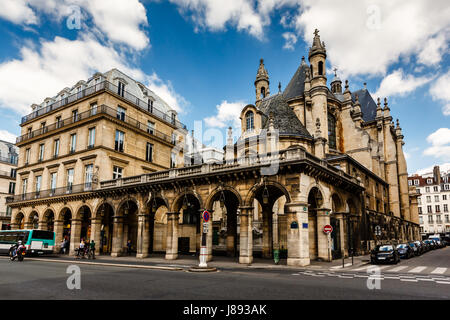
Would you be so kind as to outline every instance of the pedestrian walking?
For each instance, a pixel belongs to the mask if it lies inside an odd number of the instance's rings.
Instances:
[[[94,240],[91,240],[90,246],[90,250],[92,255],[92,259],[95,259],[95,244]]]

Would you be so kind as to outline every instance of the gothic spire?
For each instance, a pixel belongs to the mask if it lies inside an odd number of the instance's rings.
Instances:
[[[313,42],[312,46],[309,51],[309,58],[310,60],[312,56],[318,54],[322,54],[326,56],[326,54],[325,43],[320,40],[319,30],[317,29],[315,29]]]

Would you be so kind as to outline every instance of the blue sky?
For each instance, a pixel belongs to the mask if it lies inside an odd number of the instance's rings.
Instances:
[[[433,1],[433,8],[424,0],[406,1],[356,0],[335,1],[327,0],[172,0],[168,1],[108,0],[0,0],[3,9],[0,13],[0,139],[13,140],[19,133],[20,117],[30,112],[31,103],[38,103],[98,71],[103,72],[116,67],[146,84],[178,111],[180,119],[192,130],[195,121],[203,120],[203,127],[223,130],[230,125],[236,127],[240,110],[246,103],[254,103],[254,82],[260,58],[264,58],[271,82],[271,93],[277,93],[279,81],[285,87],[296,70],[303,56],[307,56],[314,29],[318,28],[328,51],[327,70],[337,69],[341,79],[349,79],[352,92],[362,88],[365,81],[374,98],[387,96],[394,119],[399,118],[405,138],[409,174],[438,164],[450,166],[450,79],[448,47],[450,35],[450,8],[446,1]],[[329,71],[328,82],[333,77]]]

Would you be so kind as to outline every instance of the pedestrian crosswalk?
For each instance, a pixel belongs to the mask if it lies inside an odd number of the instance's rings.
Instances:
[[[450,268],[446,267],[440,267],[418,266],[402,266],[380,265],[366,265],[361,267],[351,268],[345,268],[346,271],[352,271],[367,272],[371,268],[377,267],[379,271],[380,270],[387,273],[391,272],[394,273],[404,273],[421,274],[419,273],[426,274],[434,274],[439,275],[450,274]],[[339,268],[333,268],[333,267],[329,269],[337,270]],[[341,267],[342,270],[342,266]]]

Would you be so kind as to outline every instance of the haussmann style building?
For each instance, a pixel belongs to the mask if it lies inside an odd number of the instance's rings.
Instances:
[[[234,142],[229,129],[222,163],[192,161],[182,154],[187,132],[174,111],[149,89],[116,70],[94,76],[90,79],[47,99],[22,121],[22,136],[18,138],[17,145],[20,149],[16,194],[9,204],[13,209],[11,224],[15,227],[50,229],[55,230],[57,243],[65,236],[70,238],[72,254],[82,238],[94,239],[103,253],[119,256],[124,252],[127,240],[131,240],[138,258],[161,252],[168,259],[176,259],[180,253],[199,253],[201,232],[206,231],[208,261],[215,255],[239,256],[239,263],[252,263],[254,255],[272,259],[275,249],[287,260],[287,265],[307,265],[314,259],[329,260],[355,253],[366,253],[381,241],[402,241],[420,238],[416,188],[408,185],[407,167],[403,151],[403,135],[399,123],[394,125],[387,100],[375,102],[366,88],[354,92],[335,75],[327,86],[325,46],[316,30],[307,61],[303,58],[285,90],[270,95],[269,75],[261,59],[255,80],[256,100],[254,105],[247,105],[241,112],[241,137]],[[206,209],[213,216],[208,222],[202,221],[201,214]],[[334,228],[331,234],[325,234],[324,227],[330,225]]]

